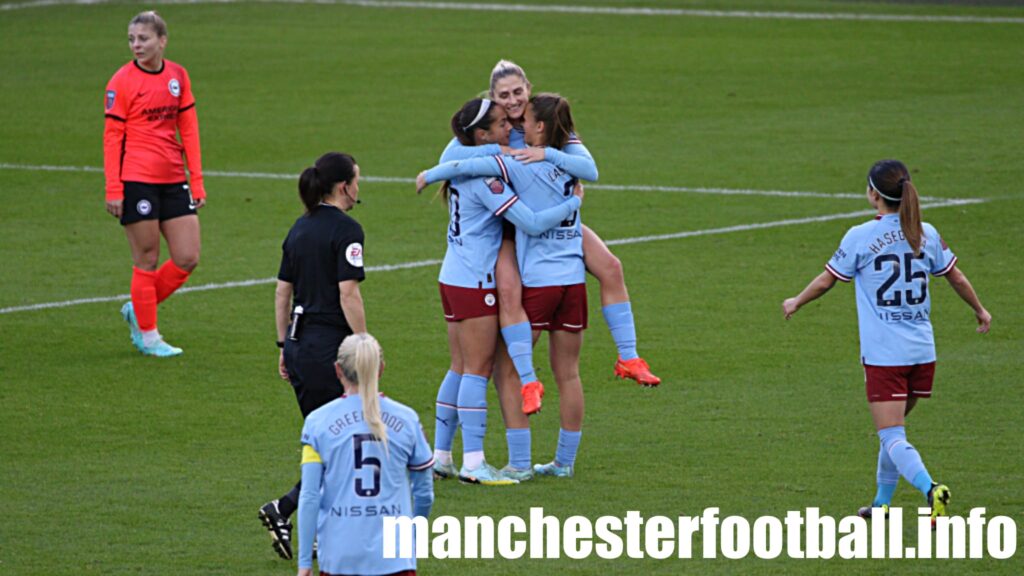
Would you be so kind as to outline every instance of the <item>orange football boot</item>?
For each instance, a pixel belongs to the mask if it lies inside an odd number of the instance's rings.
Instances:
[[[535,414],[541,410],[542,400],[544,393],[544,389],[542,383],[538,381],[533,381],[522,386],[521,393],[523,399],[522,404],[522,409],[524,414],[529,415]]]
[[[661,379],[654,375],[651,371],[646,361],[639,357],[629,360],[622,360],[620,357],[615,364],[614,372],[616,377],[635,380],[640,385],[652,387],[657,386],[661,383]]]

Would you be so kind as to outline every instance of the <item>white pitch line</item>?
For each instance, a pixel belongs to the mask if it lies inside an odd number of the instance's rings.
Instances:
[[[877,210],[862,210],[858,211],[801,218],[754,224],[747,224],[718,228],[659,235],[654,235],[605,241],[609,246],[651,242],[652,241],[668,240],[701,236],[788,226],[837,220],[876,214]],[[931,203],[922,203],[921,209],[967,205],[985,202],[985,199],[956,199]]]
[[[861,200],[865,198],[864,193],[831,193],[812,191],[791,191],[697,187],[682,187],[633,184],[629,185],[601,184],[587,184],[585,188],[594,190],[683,193],[718,195],[728,195],[835,199],[848,199]],[[77,172],[102,173],[103,169],[99,167],[83,166],[33,165],[24,164],[0,163],[0,170],[15,170],[57,172]],[[205,171],[204,176],[217,177],[287,180],[297,180],[297,174],[227,171]],[[363,176],[361,181],[381,183],[415,183],[415,178],[380,176]],[[922,196],[921,201],[944,201],[947,199]]]
[[[871,209],[826,215],[709,229],[682,232],[670,234],[645,236],[605,241],[609,246],[641,243],[764,229],[860,217],[875,214]],[[113,296],[97,297],[1,308],[0,315],[6,314],[55,308],[61,308],[85,304],[124,301],[130,298],[129,293]],[[276,278],[263,278],[186,287],[176,291],[180,293],[195,292],[270,284],[276,282]],[[432,259],[388,265],[372,266],[365,268],[369,272],[384,272],[438,265],[442,260]],[[986,202],[982,199],[971,199],[967,200],[952,200],[922,205],[922,208],[936,208],[965,205]]]
[[[268,3],[340,5],[368,8],[527,13],[544,13],[626,16],[755,19],[822,21],[869,21],[980,24],[1024,24],[1024,17],[977,16],[967,15],[930,15],[851,13],[828,13],[772,11],[725,10],[637,7],[612,7],[516,4],[402,1],[394,0],[259,0],[249,3]],[[0,4],[0,11],[70,5],[90,5],[116,3],[110,0],[36,0],[27,2]],[[153,4],[231,4],[243,2],[247,0],[154,0]]]
[[[0,314],[4,314],[55,308],[61,308],[85,304],[124,301],[130,299],[130,294],[122,294],[114,296],[95,297],[37,304],[0,308]],[[256,286],[275,283],[278,279],[272,278],[253,279],[200,285],[180,288],[176,293],[198,292],[231,288]],[[385,272],[404,269],[410,269],[441,264],[442,260],[423,260],[392,265],[369,266],[365,270],[369,272]]]

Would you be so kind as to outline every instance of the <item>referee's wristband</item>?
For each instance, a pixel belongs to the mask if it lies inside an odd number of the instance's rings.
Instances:
[[[283,349],[284,347],[284,341],[280,341],[280,340],[276,342],[276,344],[279,349]]]

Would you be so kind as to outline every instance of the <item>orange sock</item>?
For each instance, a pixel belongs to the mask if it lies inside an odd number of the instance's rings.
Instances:
[[[169,259],[159,268],[155,274],[155,279],[156,299],[157,303],[161,303],[175,291],[186,282],[191,274],[177,266],[173,261]]]
[[[133,267],[133,274],[131,284],[131,297],[136,318],[142,331],[155,330],[157,322],[157,292],[156,287],[157,273]]]

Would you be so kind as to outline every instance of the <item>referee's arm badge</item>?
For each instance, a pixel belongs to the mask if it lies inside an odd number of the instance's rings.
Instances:
[[[363,249],[361,243],[351,243],[345,250],[345,257],[347,262],[354,267],[363,268]]]

